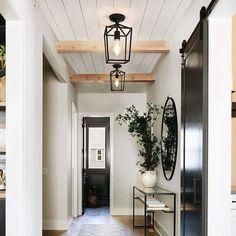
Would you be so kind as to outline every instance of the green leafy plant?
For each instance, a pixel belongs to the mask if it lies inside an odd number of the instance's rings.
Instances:
[[[165,111],[163,117],[163,122],[165,126],[163,124],[163,130],[165,127],[165,135],[163,135],[162,140],[162,152],[163,166],[166,171],[172,171],[174,167],[175,157],[176,153],[177,137],[177,133],[176,114],[174,109],[173,104],[168,104],[165,109]]]
[[[91,176],[87,175],[86,178],[85,191],[87,196],[95,196],[100,197],[102,194],[102,187],[101,189],[100,185],[96,184],[94,184],[92,179]]]
[[[155,123],[162,107],[158,107],[158,106],[152,103],[147,103],[147,112],[140,115],[137,109],[134,105],[126,109],[126,114],[120,114],[116,117],[116,121],[121,125],[125,124],[128,125],[128,131],[131,135],[137,139],[137,143],[139,146],[139,154],[140,160],[136,163],[141,167],[140,172],[148,171],[152,171],[159,165],[160,145],[159,140],[155,134],[152,131]]]
[[[6,72],[6,49],[4,45],[0,45],[0,69],[2,72],[4,76]]]

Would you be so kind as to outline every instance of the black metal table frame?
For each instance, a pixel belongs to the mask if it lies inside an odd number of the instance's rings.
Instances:
[[[176,193],[171,192],[167,190],[161,188],[157,188],[159,189],[166,192],[162,192],[148,193],[144,191],[138,187],[137,186],[133,186],[133,227],[143,227],[144,229],[144,236],[146,236],[147,232],[147,228],[152,227],[154,227],[154,220],[155,210],[151,211],[147,211],[147,196],[153,196],[153,197],[157,195],[166,195],[173,196],[174,205],[174,209],[172,211],[160,210],[166,213],[172,213],[173,215],[173,228],[174,236],[176,235]],[[138,200],[143,203],[144,207],[144,225],[135,225],[135,200]],[[152,213],[152,225],[147,225],[147,213]],[[143,194],[144,196],[144,202],[140,197],[136,197],[135,192],[137,191]]]

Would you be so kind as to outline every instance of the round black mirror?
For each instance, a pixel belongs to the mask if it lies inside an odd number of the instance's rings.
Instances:
[[[177,115],[175,103],[173,99],[174,98],[167,97],[164,107],[162,119],[161,136],[161,150],[162,166],[165,178],[170,181],[174,174],[176,162],[177,153],[178,137]]]

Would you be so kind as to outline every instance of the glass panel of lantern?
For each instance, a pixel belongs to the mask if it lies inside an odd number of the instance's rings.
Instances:
[[[104,36],[105,57],[107,65],[108,64],[112,64],[116,63],[121,64],[125,64],[130,61],[131,46],[132,36],[132,28],[121,24],[119,24],[119,22],[124,20],[126,16],[119,14],[112,14],[110,17],[111,21],[115,21],[115,24],[108,26],[105,27]]]
[[[118,69],[122,66],[116,64],[112,66],[115,68],[116,68],[116,69],[110,72],[110,81],[111,91],[124,91],[125,81],[125,72]]]

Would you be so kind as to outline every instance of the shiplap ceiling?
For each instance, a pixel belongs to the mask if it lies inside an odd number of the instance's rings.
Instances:
[[[125,15],[127,19],[122,23],[133,28],[133,40],[169,40],[171,43],[171,34],[182,17],[188,8],[192,0],[38,0],[37,3],[59,40],[103,40],[103,34],[105,26],[110,24],[109,15],[113,13],[121,13]],[[64,55],[66,59],[73,69],[75,73],[80,74],[108,73],[112,69],[111,65],[106,65],[104,55],[97,53],[73,53]],[[136,53],[132,53],[130,62],[121,68],[128,73],[147,73],[152,72],[160,57],[160,54],[148,53],[149,54]]]

